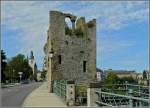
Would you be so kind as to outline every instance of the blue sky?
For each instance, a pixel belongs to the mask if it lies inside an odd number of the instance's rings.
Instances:
[[[71,13],[79,17],[85,16],[87,21],[96,17],[97,21],[97,67],[104,69],[112,68],[113,69],[118,69],[135,70],[139,72],[143,71],[144,69],[148,69],[148,15],[149,11],[148,2],[144,1],[118,1],[114,2],[110,1],[83,1],[79,2],[63,1],[62,2],[58,1],[53,2],[51,1],[24,1],[26,2],[20,1],[3,1],[1,5],[2,12],[1,15],[1,24],[2,48],[5,51],[8,58],[12,57],[18,54],[18,53],[22,53],[29,56],[31,49],[34,52],[38,68],[42,70],[44,56],[43,47],[46,42],[47,37],[47,33],[49,22],[49,10],[56,10],[68,13]]]

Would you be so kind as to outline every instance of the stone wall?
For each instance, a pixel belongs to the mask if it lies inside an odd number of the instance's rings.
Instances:
[[[47,65],[48,73],[50,73],[52,78],[52,80],[59,79],[74,80],[78,83],[87,83],[92,81],[95,80],[96,76],[96,20],[94,19],[86,23],[85,19],[84,17],[78,18],[76,21],[76,16],[56,11],[50,11],[50,25],[48,31],[48,38],[46,46],[44,47],[46,55],[48,55],[50,51],[54,53],[53,59],[52,57],[51,62],[51,66]],[[66,29],[66,23],[64,18],[69,17],[72,22],[72,29],[70,29],[71,33],[70,35],[65,33]],[[49,60],[47,57],[47,64],[49,64]]]

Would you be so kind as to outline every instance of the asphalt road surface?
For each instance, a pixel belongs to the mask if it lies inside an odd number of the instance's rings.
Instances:
[[[15,107],[15,106],[19,107],[17,106],[22,106],[22,105],[24,101],[24,100],[28,95],[29,94],[35,89],[39,87],[39,86],[43,83],[40,82],[36,83],[24,84],[12,87],[7,88],[3,88],[2,91],[2,99],[1,97],[2,101],[2,106],[7,107],[11,107],[9,106]]]

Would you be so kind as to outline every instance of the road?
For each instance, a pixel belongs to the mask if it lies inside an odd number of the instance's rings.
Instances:
[[[40,82],[36,83],[24,84],[12,87],[7,88],[3,88],[2,91],[2,106],[7,107],[11,107],[9,106],[15,107],[22,106],[22,105],[24,101],[24,100],[28,95],[29,94],[35,89],[39,87],[39,86],[43,83]]]

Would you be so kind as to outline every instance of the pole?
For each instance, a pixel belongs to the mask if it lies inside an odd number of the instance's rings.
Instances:
[[[130,95],[129,100],[129,107],[132,108],[133,108],[133,102],[131,98],[132,96],[133,90],[131,89],[129,89],[129,97]]]
[[[20,84],[21,82],[21,74],[20,76]]]
[[[13,68],[13,83],[15,83],[14,75],[14,71],[15,71]]]
[[[12,70],[11,77],[11,84],[13,81],[13,72]],[[12,69],[12,68],[11,67],[11,69]]]
[[[125,87],[126,95],[128,95],[128,84],[127,86],[128,82],[126,80],[125,82]]]
[[[22,72],[19,72],[20,82],[21,83]]]

